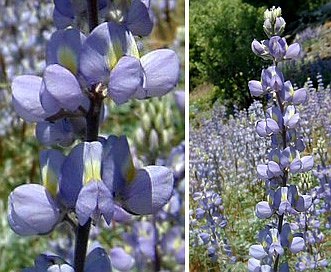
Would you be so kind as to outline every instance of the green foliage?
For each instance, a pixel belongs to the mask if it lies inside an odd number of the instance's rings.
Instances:
[[[239,0],[213,0],[209,1],[191,1],[190,6],[190,86],[194,88],[201,84],[205,81],[219,87],[213,98],[213,102],[219,97],[228,105],[236,104],[242,107],[247,107],[251,102],[247,84],[250,79],[259,77],[261,68],[261,59],[250,52],[250,45],[254,38],[259,40],[264,38],[260,26],[263,22],[263,13],[266,8],[256,8]]]

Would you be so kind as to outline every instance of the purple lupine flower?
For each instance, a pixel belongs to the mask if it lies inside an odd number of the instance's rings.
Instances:
[[[283,226],[281,236],[281,242],[282,246],[287,247],[289,248],[291,252],[295,254],[299,252],[304,250],[305,246],[305,243],[303,238],[301,237],[293,237],[292,231],[289,223],[284,223]]]
[[[99,10],[101,22],[107,21],[111,21],[126,28],[135,35],[140,36],[148,36],[151,32],[153,28],[153,18],[150,7],[149,1],[136,0],[130,1],[126,0],[122,1],[113,1],[109,2],[106,0],[99,0]],[[73,2],[65,0],[57,0],[55,3],[55,8],[53,14],[54,22],[57,28],[62,29],[75,24],[81,24],[80,17],[83,14],[87,11],[86,1],[79,1]]]
[[[86,1],[80,1],[82,0],[75,1],[61,0],[57,0],[53,2],[55,6],[53,13],[53,18],[55,26],[59,29],[63,29],[74,24],[76,18],[87,12],[87,8]],[[107,8],[107,0],[100,0],[99,2],[98,0],[99,8],[101,12]]]
[[[68,263],[60,257],[52,254],[41,254],[36,258],[34,267],[26,268],[21,271],[24,272],[35,272],[48,271],[71,272],[75,272],[74,268]],[[96,247],[87,255],[84,270],[86,272],[98,272],[111,271],[111,266],[109,257],[104,249],[100,247]]]
[[[51,270],[50,271],[59,271],[70,272],[74,272],[74,269],[64,260],[60,257],[56,255],[52,254],[41,254],[36,257],[34,264],[34,267],[25,268],[21,271],[24,272],[34,272],[45,271],[49,271],[48,269],[53,269]]]
[[[268,248],[269,254],[274,254],[276,253],[282,256],[284,254],[284,250],[282,246],[281,245],[280,235],[278,231],[279,230],[275,228],[271,228],[269,231],[268,236],[269,234],[271,239],[271,243],[269,246],[269,250]],[[269,238],[264,238],[267,239]]]
[[[269,46],[269,41],[267,40],[263,40],[261,43],[254,39],[251,45],[251,48],[254,53],[258,56],[262,57],[265,60],[272,59],[271,55],[270,57]]]
[[[126,211],[121,207],[115,203],[114,208],[113,220],[116,222],[122,223],[122,224],[130,222],[134,219],[133,218],[132,214],[131,214]]]
[[[280,236],[278,230],[275,228],[270,228],[266,227],[266,228],[260,231],[258,237],[259,241],[263,246],[265,250],[268,255],[277,254],[283,255],[284,254],[284,250],[282,246],[281,245]]]
[[[8,197],[8,222],[13,231],[22,236],[42,234],[46,234],[52,231],[59,221],[60,219],[60,209],[58,205],[46,188],[44,186],[37,184],[26,184],[15,188]]]
[[[282,73],[277,66],[270,66],[269,68],[265,69],[262,70],[261,77],[261,81],[254,80],[250,80],[248,84],[249,89],[252,95],[258,97],[267,92],[274,91],[281,91],[283,88],[284,82],[284,78]]]
[[[84,272],[96,272],[111,271],[111,266],[110,257],[109,257],[104,249],[100,247],[96,247],[90,252],[89,252],[86,258],[85,266],[84,268]]]
[[[260,201],[256,206],[256,213],[257,217],[261,219],[265,219],[269,218],[273,215],[274,211],[274,210],[270,204],[266,201]]]
[[[52,122],[48,121],[42,121],[37,123],[36,128],[36,137],[40,143],[46,146],[52,146],[58,144],[65,147],[70,145],[77,139],[84,139],[86,134],[86,119],[83,117],[72,117],[74,118],[66,117],[68,118],[63,118]]]
[[[79,30],[68,28],[70,29],[60,30],[53,33],[47,45],[46,56],[46,62],[47,66],[44,72],[43,79],[46,87],[40,90],[40,100],[43,107],[47,112],[58,113],[60,109],[68,110],[70,112],[75,112],[79,107],[83,107],[87,111],[89,107],[89,101],[83,91],[86,84],[82,81],[79,69],[80,61],[81,48],[86,39],[85,35],[78,31]]]
[[[15,110],[20,117],[29,122],[36,122],[41,121],[50,116],[53,113],[47,113],[41,104],[40,97],[40,89],[45,87],[42,83],[42,77],[23,75],[15,78],[12,83],[12,102]],[[27,91],[27,86],[29,86],[29,91]]]
[[[283,87],[284,82],[284,78],[282,73],[280,69],[276,66],[271,66],[266,69],[263,69],[261,74],[262,84],[266,90],[277,91],[281,90]]]
[[[275,61],[279,61],[283,59],[286,53],[287,46],[286,39],[278,36],[274,36],[272,37],[271,37],[268,44],[269,48],[270,55],[274,58]]]
[[[298,59],[300,55],[301,49],[300,45],[297,43],[293,43],[295,44],[292,44],[288,47],[286,51],[285,58],[286,60],[297,59]]]
[[[53,33],[48,42],[46,48],[46,65],[58,64],[67,69],[74,75],[78,75],[78,72],[80,60],[79,58],[82,45],[86,40],[86,36],[82,33],[76,29],[72,28],[67,28],[69,29],[59,30]]]
[[[81,57],[80,68],[84,77],[90,85],[95,84],[102,83],[106,86],[108,86],[116,89],[113,85],[123,84],[122,79],[118,80],[114,77],[110,78],[111,74],[115,72],[119,74],[123,71],[128,69],[127,74],[127,80],[130,79],[124,86],[119,85],[124,93],[126,92],[133,93],[142,79],[142,73],[139,61],[138,59],[139,55],[137,46],[132,34],[123,27],[113,23],[103,23],[96,27],[90,34],[83,45]],[[118,63],[123,56],[126,57],[120,62],[120,66],[116,67]]]
[[[261,263],[258,259],[252,258],[251,257],[248,261],[248,270],[249,272],[262,271],[273,271],[270,269],[272,269],[270,265],[261,265]]]
[[[263,87],[261,81],[254,80],[250,80],[248,84],[249,89],[252,96],[254,96],[258,97],[265,93],[266,91]]]
[[[89,143],[85,142],[77,145],[73,148],[63,164],[62,173],[60,180],[60,194],[63,201],[68,207],[72,208],[76,207],[76,212],[81,225],[85,224],[88,219],[92,216],[97,221],[101,214],[102,214],[109,225],[113,214],[113,197],[111,191],[112,188],[108,188],[101,177],[102,144],[98,142],[93,142]]]
[[[254,258],[258,260],[260,260],[264,258],[268,255],[262,245],[252,245],[249,250],[249,255]]]
[[[164,205],[169,199],[172,193],[173,181],[173,177],[171,172],[168,168],[159,166],[148,166],[137,170],[134,168],[126,137],[110,137],[104,146],[99,142],[84,142],[74,147],[64,162],[60,179],[60,194],[63,201],[68,207],[76,209],[79,222],[83,225],[90,217],[98,219],[102,213],[108,225],[112,218],[114,209],[113,202],[115,200],[125,209],[131,213],[136,214],[149,214],[154,213]]]
[[[210,234],[205,232],[203,232],[199,234],[199,236],[204,244],[205,245],[207,245],[209,243],[210,239]]]
[[[294,105],[290,105],[286,107],[285,114],[283,118],[284,120],[284,125],[290,129],[295,129],[300,119],[299,113],[297,113]]]
[[[57,112],[61,109],[66,110],[70,112],[75,112],[81,107],[88,109],[89,107],[89,101],[86,95],[82,91],[82,89],[74,74],[72,74],[70,70],[58,64],[53,64],[46,67],[43,77],[45,86],[40,93],[41,99],[41,103],[46,112]]]
[[[60,206],[57,200],[58,190],[58,178],[60,174],[60,170],[64,161],[64,155],[58,151],[54,150],[46,150],[41,152],[40,156],[41,172],[43,186],[38,184],[30,184],[22,185],[14,189],[9,196],[8,203],[8,220],[11,227],[15,232],[21,235],[27,235],[46,234],[53,230],[53,229],[61,219],[61,213]]]
[[[173,176],[172,172],[169,168],[161,166],[147,166],[139,169],[135,169],[126,137],[122,136],[122,137],[117,138],[116,145],[110,137],[106,145],[110,142],[111,150],[105,153],[106,156],[103,163],[103,171],[102,175],[107,179],[111,181],[113,180],[113,187],[115,199],[119,202],[124,209],[133,214],[141,214],[143,215],[155,213],[170,199],[173,189]],[[112,173],[113,165],[112,160],[114,164],[115,173]]]
[[[19,76],[14,79],[13,84],[13,101],[15,109],[22,118],[28,121],[40,121],[50,117],[56,114],[60,114],[60,117],[65,117],[69,113],[76,116],[79,106],[88,111],[89,105],[89,100],[84,93],[86,85],[82,78],[79,70],[81,49],[83,43],[87,38],[77,30],[73,29],[65,29],[53,33],[50,40],[47,45],[46,61],[47,65],[42,78],[30,76]],[[27,85],[31,91],[27,92]]]
[[[151,11],[149,0],[148,1],[136,0],[131,1],[127,0],[123,1],[113,1],[110,3],[109,12],[105,19],[115,22],[126,27],[133,35],[142,36],[147,36],[151,33],[153,26],[153,17]]]
[[[258,165],[257,167],[257,171],[258,177],[262,179],[263,180],[271,179],[275,177],[282,176],[284,174],[278,163],[275,162],[271,160],[266,164],[268,165]]]
[[[134,249],[136,262],[140,262],[146,258],[154,260],[155,256],[155,242],[156,242],[155,238],[156,232],[155,234],[155,229],[152,223],[147,221],[142,221],[138,222],[134,222],[133,228],[131,233],[123,233],[123,239]]]
[[[305,156],[300,159],[300,156],[298,150],[297,150],[293,147],[286,147],[282,152],[280,159],[280,164],[283,169],[287,167],[289,167],[291,173],[295,174],[296,173],[301,172],[305,172],[309,171],[313,168],[314,162],[313,156]]]
[[[133,257],[124,250],[124,249],[120,247],[116,247],[112,249],[111,248],[110,255],[111,263],[113,267],[120,271],[130,271],[132,270],[134,265],[135,265],[135,261]]]
[[[308,99],[307,92],[305,89],[306,88],[301,88],[295,91],[290,81],[286,81],[284,84],[284,88],[280,91],[280,95],[281,95],[283,101],[290,102],[291,102],[295,105],[304,104],[307,100]]]
[[[291,213],[289,214],[295,213],[294,209],[295,210],[300,212],[307,211],[312,204],[312,197],[308,195],[299,195],[299,194],[295,185],[290,185],[286,187],[280,187],[275,193],[273,206],[278,210],[281,215],[285,212]]]
[[[209,257],[211,261],[216,262],[216,261],[218,257],[217,250],[215,246],[213,245],[211,246],[210,246],[207,248],[208,256]]]
[[[279,108],[277,107],[271,107],[266,110],[266,119],[270,118],[276,122],[278,127],[277,132],[279,132],[280,128],[284,127],[283,126],[283,117],[281,112]],[[277,133],[273,131],[276,135]],[[268,127],[268,123],[267,121],[267,125]]]
[[[147,97],[162,96],[174,88],[178,81],[179,77],[179,60],[176,54],[172,50],[164,49],[155,50],[143,56],[139,60],[139,53],[133,35],[124,28],[112,23],[103,23],[94,29],[87,39],[83,46],[81,61],[81,69],[82,73],[89,84],[96,84],[101,83],[106,86],[108,95],[113,99],[116,104],[122,104],[126,102],[131,98],[143,99]]]

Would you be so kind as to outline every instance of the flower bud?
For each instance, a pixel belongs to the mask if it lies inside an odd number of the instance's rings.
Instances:
[[[285,20],[281,17],[277,17],[279,18],[276,18],[276,22],[274,28],[275,35],[279,35],[278,36],[282,35],[283,32],[285,28],[286,24]]]
[[[145,131],[149,131],[151,128],[151,121],[150,116],[146,113],[144,113],[142,117],[142,127],[144,130]]]
[[[164,116],[164,122],[166,127],[168,127],[172,126],[174,118],[172,109],[170,107],[166,107],[168,108],[165,108],[164,114],[163,118]]]
[[[159,138],[156,131],[153,129],[152,129],[149,136],[149,141],[150,149],[153,150],[157,150],[159,146]]]
[[[126,252],[123,248],[119,247],[116,247],[112,249],[110,253],[110,257],[112,264],[113,267],[120,270],[124,271],[128,271],[132,269],[135,263],[135,261],[133,257]]]
[[[265,19],[264,23],[263,28],[266,34],[269,38],[273,36],[280,36],[283,32],[286,24],[284,19],[281,16],[281,9],[278,7],[276,10],[273,6],[270,10],[266,10],[264,14],[264,19]]]
[[[276,8],[274,6],[269,10],[267,9],[264,13],[264,19],[269,19],[272,24],[274,24],[276,20],[276,18],[281,16],[281,12],[282,12],[280,7]]]
[[[158,132],[163,131],[165,128],[165,126],[162,114],[160,113],[158,113],[155,118],[154,120],[155,128]]]
[[[143,127],[138,127],[135,134],[135,140],[136,144],[142,146],[144,145],[145,137],[145,133],[143,129],[141,128]]]
[[[154,117],[156,114],[156,108],[154,104],[155,103],[149,103],[147,107],[148,112],[150,115],[150,116]]]

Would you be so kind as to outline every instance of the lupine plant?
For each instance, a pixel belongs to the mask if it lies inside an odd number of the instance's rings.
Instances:
[[[263,65],[272,60],[271,68],[265,67],[260,80],[251,80],[248,87],[254,97],[262,98],[265,106],[256,100],[247,110],[240,110],[235,107],[233,116],[226,116],[227,110],[217,101],[211,110],[201,115],[197,114],[190,130],[190,268],[194,271],[214,270],[219,271],[244,271],[248,269],[252,271],[328,271],[329,255],[330,215],[329,183],[330,171],[330,110],[330,87],[323,84],[328,80],[320,75],[307,79],[302,89],[285,80],[280,69],[286,65],[280,65],[298,57],[301,51],[298,44],[287,45],[285,38],[281,38],[281,32],[270,34],[273,28],[275,32],[285,26],[279,9],[272,9],[276,23],[276,27],[269,29],[270,18],[266,18],[265,25],[269,40],[260,42],[254,40],[252,44],[253,50],[257,55],[265,59]]]
[[[137,165],[132,155],[127,137],[111,135],[100,136],[99,129],[106,116],[105,101],[110,98],[118,107],[132,99],[139,100],[164,96],[178,84],[180,66],[178,57],[174,51],[167,49],[157,49],[141,56],[136,41],[136,36],[149,36],[153,27],[153,20],[148,1],[97,1],[55,1],[53,18],[57,29],[50,37],[46,47],[46,66],[41,76],[31,75],[22,75],[15,77],[12,83],[12,101],[15,111],[24,121],[36,123],[36,136],[40,143],[47,147],[40,154],[41,182],[20,185],[11,192],[8,199],[8,221],[13,231],[22,236],[39,235],[46,235],[65,224],[74,234],[74,245],[71,250],[71,237],[62,256],[49,253],[38,256],[33,266],[22,271],[111,271],[115,269],[123,272],[133,268],[135,261],[138,271],[149,269],[143,259],[148,255],[154,262],[154,271],[161,270],[156,220],[159,216],[168,221],[169,217],[179,215],[178,193],[174,189],[174,185],[183,179],[183,167],[177,168],[176,157],[182,158],[183,150],[180,146],[172,152],[164,165]],[[113,247],[109,256],[96,240],[98,229],[102,226],[111,226],[116,222],[132,222],[135,233],[122,236],[135,251],[134,258],[126,250],[119,246]],[[169,230],[163,235],[162,250],[166,253],[176,256],[177,262],[183,264],[184,245],[182,241],[182,230],[180,225]],[[135,215],[147,215],[152,213],[154,219],[152,223],[144,221],[133,223],[131,217]],[[89,240],[96,241],[88,247]]]
[[[261,164],[257,166],[257,173],[260,179],[265,180],[267,200],[259,202],[256,206],[256,215],[262,219],[271,219],[271,223],[259,232],[258,239],[260,244],[251,246],[249,252],[251,257],[248,263],[248,271],[267,270],[278,271],[289,271],[289,265],[287,259],[281,261],[282,257],[290,252],[295,254],[305,249],[305,241],[302,233],[296,232],[297,228],[290,224],[289,218],[298,213],[307,211],[313,203],[312,195],[302,195],[296,185],[291,184],[291,180],[296,174],[310,171],[314,164],[312,156],[303,156],[299,154],[305,150],[305,144],[297,131],[300,120],[300,115],[296,107],[306,102],[307,98],[307,93],[305,88],[295,90],[290,81],[285,81],[282,73],[278,66],[279,62],[297,58],[300,53],[300,45],[296,43],[288,46],[285,38],[280,37],[285,29],[285,22],[281,15],[281,8],[273,8],[264,13],[265,20],[263,27],[265,33],[269,39],[261,42],[254,40],[252,44],[252,49],[255,54],[266,60],[272,60],[273,64],[266,69],[262,69],[261,81],[251,80],[248,85],[252,96],[268,95],[270,100],[265,119],[257,121],[256,130],[259,137],[271,137],[271,148],[268,152],[269,159],[267,164]]]

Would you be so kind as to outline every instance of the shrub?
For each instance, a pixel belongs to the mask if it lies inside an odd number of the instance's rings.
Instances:
[[[228,104],[235,104],[241,107],[248,107],[252,101],[247,90],[247,84],[249,79],[260,76],[261,61],[254,55],[246,53],[249,47],[253,38],[260,39],[262,34],[258,26],[263,23],[263,12],[266,8],[256,8],[239,0],[228,0],[220,1],[216,0],[206,1],[195,1],[190,1],[190,86],[194,88],[205,81],[219,87],[212,99],[214,103],[219,97]],[[231,93],[224,90],[232,90]]]

